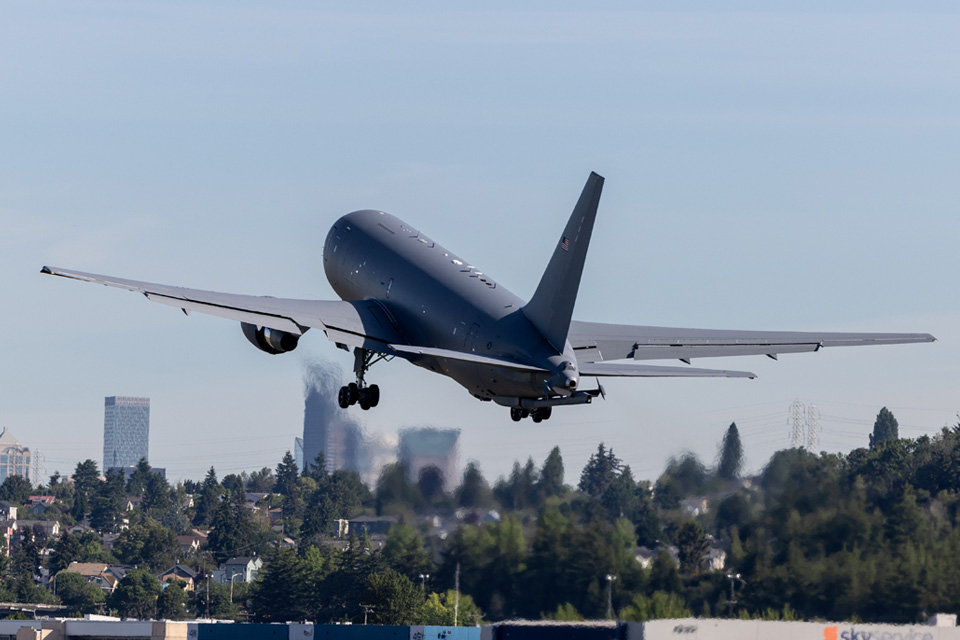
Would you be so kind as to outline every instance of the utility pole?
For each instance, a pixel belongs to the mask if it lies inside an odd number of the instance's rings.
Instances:
[[[368,605],[360,603],[361,608],[364,610],[364,625],[367,625],[368,619],[368,613],[374,611],[375,607]]]
[[[206,583],[206,617],[209,621],[210,617],[210,604],[209,587],[210,577],[209,572],[206,577],[207,578]]]
[[[454,627],[458,626],[458,620],[459,598],[460,595],[459,590],[460,566],[460,562],[457,562],[455,572],[455,592],[454,615]]]

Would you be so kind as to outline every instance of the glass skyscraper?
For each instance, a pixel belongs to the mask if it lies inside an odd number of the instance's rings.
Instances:
[[[103,465],[104,472],[112,468],[125,467],[137,464],[141,458],[148,458],[150,400],[146,398],[114,396],[105,398]]]
[[[31,454],[29,448],[23,447],[20,443],[5,427],[0,435],[0,483],[4,482],[8,476],[17,475],[29,480],[30,476]]]

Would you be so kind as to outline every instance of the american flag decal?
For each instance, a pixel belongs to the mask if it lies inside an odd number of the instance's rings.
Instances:
[[[563,251],[568,252],[570,245],[570,239],[564,236],[561,240],[560,247]]]

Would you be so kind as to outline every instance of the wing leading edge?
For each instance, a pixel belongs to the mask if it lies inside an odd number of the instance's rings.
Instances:
[[[825,347],[918,343],[936,341],[935,337],[926,333],[855,333],[821,332],[731,331],[623,325],[572,321],[568,337],[580,361],[597,363],[608,360],[630,359],[638,360],[678,359],[686,362],[692,358],[750,355],[767,355],[773,358],[782,353],[813,352]]]
[[[186,313],[193,311],[288,332],[300,336],[311,328],[322,329],[333,342],[384,352],[390,351],[388,344],[405,342],[403,335],[389,316],[389,311],[374,301],[359,301],[355,302],[291,299],[233,294],[185,288],[74,271],[44,266],[42,273],[119,288],[141,293],[151,301],[180,308]]]

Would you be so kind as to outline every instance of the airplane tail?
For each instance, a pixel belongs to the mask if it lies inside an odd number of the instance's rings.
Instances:
[[[604,181],[603,177],[591,172],[581,194],[534,295],[522,309],[525,316],[558,351],[562,351],[565,345],[580,283],[584,264]]]

